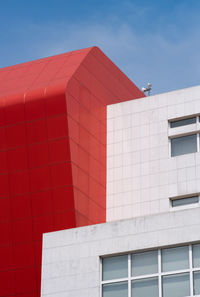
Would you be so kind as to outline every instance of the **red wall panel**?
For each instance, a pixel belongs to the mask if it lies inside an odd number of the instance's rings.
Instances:
[[[142,97],[143,93],[97,48],[91,48],[19,65],[0,70],[0,235],[0,297],[12,296],[33,297],[39,297],[40,291],[41,258],[42,248],[42,233],[103,222],[106,220],[106,105],[124,100]]]

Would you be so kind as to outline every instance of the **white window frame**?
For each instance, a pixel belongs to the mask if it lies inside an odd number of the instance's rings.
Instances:
[[[162,251],[165,247],[160,249],[150,250],[153,251],[158,251],[158,273],[136,276],[131,276],[131,255],[134,254],[141,253],[149,251],[149,250],[135,252],[131,253],[127,253],[128,257],[128,277],[124,278],[115,279],[109,280],[104,280],[103,282],[103,263],[102,259],[106,257],[101,257],[100,260],[100,297],[103,297],[103,291],[102,289],[104,284],[112,284],[122,282],[128,282],[128,297],[133,297],[135,296],[131,296],[131,282],[134,280],[140,280],[149,278],[153,278],[157,277],[158,279],[158,283],[159,297],[163,297],[162,288],[162,277],[165,276],[172,275],[176,275],[186,273],[189,273],[190,295],[184,297],[200,297],[200,295],[193,295],[194,290],[194,286],[193,277],[194,272],[200,272],[200,267],[196,267],[196,268],[193,267],[193,263],[192,246],[198,244],[200,244],[200,242],[196,242],[198,243],[188,244],[190,245],[172,246],[166,248],[170,248],[185,246],[189,246],[189,268],[187,269],[171,271],[166,272],[162,272]],[[115,254],[116,255],[109,255],[109,257],[118,256],[120,256]]]
[[[197,115],[192,115],[190,116],[173,119],[168,120],[168,128],[169,146],[169,156],[175,158],[173,157],[178,157],[183,155],[181,154],[177,156],[171,156],[171,140],[177,138],[192,135],[197,135],[197,152],[200,152],[200,116],[199,114]],[[196,123],[187,125],[185,125],[178,127],[171,128],[170,125],[171,122],[182,120],[190,118],[193,118],[196,117]],[[195,151],[194,153],[196,153]]]
[[[190,194],[182,196],[170,197],[169,200],[170,207],[170,211],[174,211],[187,209],[200,207],[200,193],[195,193],[197,194],[191,193],[193,194]],[[199,200],[199,201],[195,203],[182,205],[173,207],[172,205],[172,201],[186,198],[195,197],[193,196],[198,196]]]

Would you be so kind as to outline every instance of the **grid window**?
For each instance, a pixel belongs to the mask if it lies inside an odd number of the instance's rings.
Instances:
[[[180,297],[189,296],[190,294],[190,290],[189,273],[184,273],[182,274],[178,274],[163,276],[162,280],[163,284],[163,297]]]
[[[174,120],[169,122],[169,133],[170,145],[171,157],[174,157],[186,154],[194,153],[199,152],[200,145],[199,144],[199,139],[200,123],[199,116],[192,116],[194,117],[178,120]]]
[[[200,272],[194,272],[194,295],[200,295]]]
[[[125,256],[123,255],[124,256],[120,256],[105,258],[103,260],[103,280],[110,280],[119,278],[123,278],[128,276],[128,257],[126,254]]]
[[[132,262],[131,260],[132,266],[132,275],[135,276],[148,274],[157,273],[158,271],[158,262],[157,251],[149,251],[151,252],[146,252],[142,253],[132,254]]]
[[[119,282],[117,283],[111,284],[107,284],[103,285],[103,297],[128,297],[128,282]]]
[[[166,297],[178,297],[195,296],[200,295],[200,244],[182,246],[167,248],[151,251],[127,254],[128,255],[102,258],[101,264],[102,266],[101,285],[102,297]],[[112,273],[109,272],[105,279],[105,271],[111,271]],[[113,266],[108,269],[109,265]],[[119,273],[115,271],[119,269]]]
[[[159,297],[158,279],[157,277],[155,278],[140,279],[138,280],[132,281],[131,287],[132,295],[133,296],[142,297],[146,296],[151,297]]]
[[[180,247],[165,249],[162,250],[162,271],[165,272],[177,270],[189,269],[189,247],[187,246],[182,246],[184,247]]]
[[[199,267],[200,267],[200,244],[196,244],[198,245],[193,245],[193,266],[194,268]]]

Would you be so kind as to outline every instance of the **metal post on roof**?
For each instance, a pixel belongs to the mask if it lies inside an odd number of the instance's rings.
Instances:
[[[147,87],[142,87],[142,92],[144,92],[144,93],[148,92],[148,96],[150,96],[151,95],[152,85],[153,84],[149,83],[148,82]]]

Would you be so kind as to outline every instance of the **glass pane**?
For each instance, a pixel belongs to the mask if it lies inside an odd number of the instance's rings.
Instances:
[[[103,280],[109,280],[114,279],[123,278],[128,276],[128,256],[126,255],[122,255],[124,256],[120,256],[105,258],[104,257],[102,261],[103,269]]]
[[[189,296],[190,294],[189,275],[190,274],[186,273],[184,274],[173,275],[167,276],[163,276],[162,281],[163,279],[163,289],[162,287],[163,293],[163,297],[180,297]]]
[[[200,272],[194,272],[194,295],[196,295],[200,294]]]
[[[128,282],[119,282],[121,283],[107,284],[103,285],[102,292],[103,290],[103,297],[128,297]]]
[[[165,249],[162,250],[162,270],[163,272],[172,271],[178,270],[185,269],[189,268],[189,248],[188,246],[185,246],[181,247]]]
[[[158,278],[151,278],[147,279],[144,279],[132,281],[132,292],[131,296],[134,297],[157,297],[159,296],[158,283]]]
[[[195,244],[197,245],[193,245],[193,267],[200,267],[200,244]]]
[[[172,205],[173,207],[185,205],[197,203],[199,202],[199,197],[197,196],[193,196],[191,197],[183,198],[172,200]]]
[[[178,127],[182,126],[196,123],[196,117],[192,117],[194,118],[190,118],[176,121],[170,122],[170,128]]]
[[[191,153],[197,152],[197,135],[195,134],[191,135],[189,135],[181,137],[171,139],[171,157],[176,156]]]
[[[158,252],[156,251],[149,251],[151,252],[146,252],[142,253],[132,254],[132,274],[133,276],[149,274],[156,273],[158,272]]]

